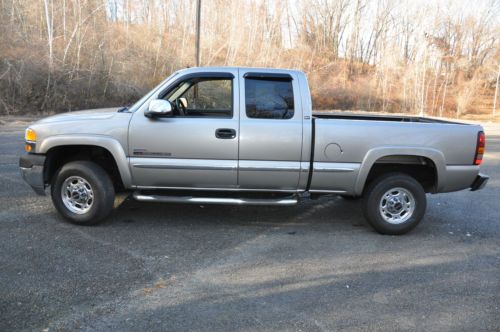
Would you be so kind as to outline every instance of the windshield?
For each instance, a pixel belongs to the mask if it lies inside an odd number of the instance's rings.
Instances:
[[[174,72],[173,74],[168,77],[160,83],[148,93],[139,100],[129,108],[129,112],[134,112],[138,110],[149,98],[159,90],[161,86],[163,86],[165,82],[166,82],[178,74],[178,72]]]

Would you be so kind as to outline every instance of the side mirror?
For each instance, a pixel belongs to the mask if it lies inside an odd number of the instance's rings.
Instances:
[[[144,113],[145,116],[149,118],[158,117],[168,117],[173,115],[172,105],[169,101],[161,99],[155,99],[150,102],[148,108]]]

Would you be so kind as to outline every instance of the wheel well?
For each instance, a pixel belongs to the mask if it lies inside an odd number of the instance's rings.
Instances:
[[[384,174],[390,172],[399,172],[407,174],[416,179],[422,186],[426,192],[435,192],[437,185],[437,171],[434,162],[428,158],[419,156],[397,155],[387,156],[381,158],[376,161],[370,170],[364,187],[366,188],[371,181]]]
[[[54,175],[61,167],[69,162],[81,160],[85,160],[94,162],[103,168],[107,172],[111,179],[117,192],[122,191],[124,187],[118,168],[117,164],[112,154],[106,149],[102,147],[89,145],[69,145],[65,146],[58,146],[50,149],[46,154],[46,158],[44,170],[44,181],[50,184]]]

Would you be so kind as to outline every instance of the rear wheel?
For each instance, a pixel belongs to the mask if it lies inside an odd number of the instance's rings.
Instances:
[[[364,206],[364,213],[365,217],[375,230],[381,234],[400,235],[408,232],[416,226],[424,216],[426,208],[426,197],[425,192],[420,183],[410,176],[402,173],[390,173],[375,179],[368,187],[365,193]]]
[[[115,195],[113,184],[107,173],[98,165],[89,161],[74,161],[66,164],[58,170],[52,181],[51,188],[51,193],[53,204],[61,215],[70,222],[81,225],[93,225],[99,223],[112,211]]]

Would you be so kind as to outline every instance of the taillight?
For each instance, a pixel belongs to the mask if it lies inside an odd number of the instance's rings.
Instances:
[[[482,161],[484,152],[485,152],[485,148],[486,140],[485,135],[483,131],[479,131],[478,134],[477,140],[476,151],[474,159],[474,165],[480,165]]]

